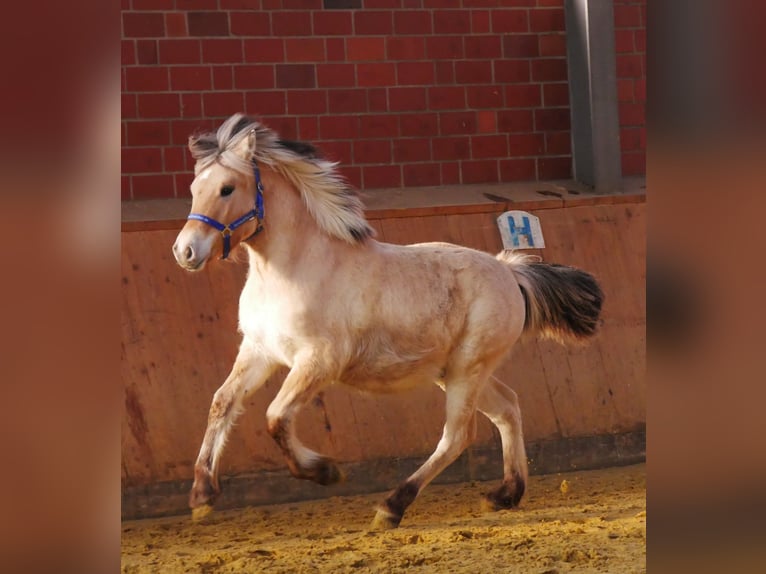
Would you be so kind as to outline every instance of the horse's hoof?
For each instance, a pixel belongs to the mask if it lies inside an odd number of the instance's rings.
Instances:
[[[513,484],[503,483],[499,488],[484,495],[482,502],[482,509],[486,511],[495,511],[514,508],[518,506],[525,491],[525,483],[519,478]]]
[[[402,520],[402,516],[397,516],[383,509],[378,509],[370,527],[371,530],[388,530],[397,528]]]
[[[206,504],[201,505],[192,509],[192,521],[196,523],[203,521],[204,519],[212,513],[213,509],[212,505]]]
[[[323,459],[317,466],[315,473],[315,481],[321,485],[325,486],[343,482],[346,480],[346,475],[335,462],[329,459]]]

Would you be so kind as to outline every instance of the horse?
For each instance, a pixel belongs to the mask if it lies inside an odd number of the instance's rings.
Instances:
[[[257,120],[237,113],[222,123],[215,133],[192,134],[187,145],[195,161],[191,211],[172,248],[177,263],[186,270],[198,271],[215,258],[227,259],[233,248],[244,246],[250,268],[239,301],[239,329],[243,337],[231,372],[214,394],[200,451],[195,463],[189,505],[196,519],[208,513],[221,491],[217,472],[227,436],[248,398],[281,366],[289,370],[278,392],[266,411],[267,430],[280,448],[291,475],[327,486],[345,478],[336,461],[305,446],[294,434],[294,420],[302,407],[329,385],[338,384],[378,393],[391,393],[434,382],[446,393],[446,415],[442,435],[432,455],[377,506],[372,529],[396,528],[416,496],[474,440],[477,410],[487,416],[500,432],[503,461],[503,483],[484,496],[494,510],[517,507],[525,492],[528,474],[518,395],[492,374],[524,332],[565,342],[582,341],[597,333],[603,294],[596,278],[584,271],[507,250],[495,255],[447,243],[395,245],[377,241],[365,216],[360,196],[337,170],[337,163],[326,160],[312,144],[283,139]]]

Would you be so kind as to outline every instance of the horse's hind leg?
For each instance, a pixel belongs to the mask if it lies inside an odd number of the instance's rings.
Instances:
[[[218,469],[220,457],[230,429],[241,411],[244,399],[262,385],[276,367],[254,351],[250,345],[243,341],[231,372],[224,383],[215,393],[209,412],[207,427],[194,470],[194,482],[190,493],[189,504],[192,509],[202,509],[194,513],[196,518],[208,511],[220,492],[218,477]]]
[[[523,437],[521,414],[516,393],[496,378],[492,377],[483,390],[478,402],[478,409],[487,416],[500,432],[503,454],[504,479],[500,487],[485,496],[494,509],[510,508],[518,505],[525,491],[528,474],[527,462]]]
[[[279,392],[268,408],[266,414],[268,431],[283,452],[289,469],[294,476],[298,478],[311,480],[323,485],[333,484],[344,480],[344,475],[333,460],[313,451],[302,444],[294,434],[294,420],[300,408],[313,398],[327,382],[329,378],[322,375],[322,371],[314,361],[307,359],[296,363],[288,374]]]
[[[480,376],[462,380],[452,380],[444,385],[446,396],[446,419],[442,436],[435,451],[422,466],[403,483],[379,506],[372,524],[372,529],[385,529],[394,528],[398,526],[407,507],[411,504],[422,489],[428,484],[445,468],[454,461],[475,437],[475,407],[480,388],[479,382],[487,375],[484,373]]]

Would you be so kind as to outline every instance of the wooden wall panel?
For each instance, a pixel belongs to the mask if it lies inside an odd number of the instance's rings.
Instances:
[[[201,273],[190,274],[177,267],[170,251],[177,231],[147,230],[122,232],[122,374],[125,396],[122,465],[124,487],[189,479],[206,422],[208,408],[214,392],[228,374],[240,339],[236,330],[238,297],[246,272],[244,263],[217,262]],[[543,226],[547,248],[534,251],[546,260],[579,266],[597,275],[606,294],[601,335],[587,347],[568,349],[552,342],[521,341],[496,375],[519,393],[524,416],[525,437],[528,442],[563,437],[580,437],[642,429],[646,419],[645,358],[645,203],[621,203],[535,210]],[[435,448],[443,422],[444,395],[433,385],[396,395],[372,397],[343,387],[329,389],[300,415],[297,430],[306,443],[344,461],[356,462],[397,457],[425,457]],[[494,253],[502,248],[492,212],[372,219],[379,240],[397,243],[449,241]],[[265,429],[265,411],[285,373],[279,373],[248,400],[247,410],[233,431],[222,462],[223,475],[238,475],[285,468],[279,453]],[[477,447],[498,446],[499,439],[488,422],[481,420]]]

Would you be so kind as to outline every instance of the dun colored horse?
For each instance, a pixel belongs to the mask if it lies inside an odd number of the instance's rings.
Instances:
[[[249,273],[239,301],[239,325],[243,338],[231,373],[214,395],[202,445],[195,466],[190,505],[197,515],[209,511],[220,490],[217,471],[227,435],[249,396],[281,365],[290,370],[266,414],[268,431],[279,446],[293,475],[325,485],[344,479],[335,461],[306,447],[295,435],[294,422],[299,410],[328,385],[344,384],[368,391],[391,393],[417,385],[436,383],[446,392],[446,418],[439,444],[424,464],[401,484],[378,507],[373,527],[395,528],[414,499],[475,438],[475,412],[480,410],[498,428],[501,437],[504,474],[502,484],[486,496],[496,509],[516,506],[524,494],[528,473],[517,394],[491,375],[523,332],[564,340],[582,340],[596,333],[603,295],[592,275],[570,267],[539,262],[530,257],[505,251],[496,256],[443,242],[400,246],[376,241],[357,194],[311,144],[282,140],[271,130],[252,119],[236,113],[212,133],[190,137],[189,148],[196,161],[192,190],[192,212],[172,248],[178,264],[189,271],[201,270],[214,257],[226,258],[235,246],[243,244],[249,258]]]

